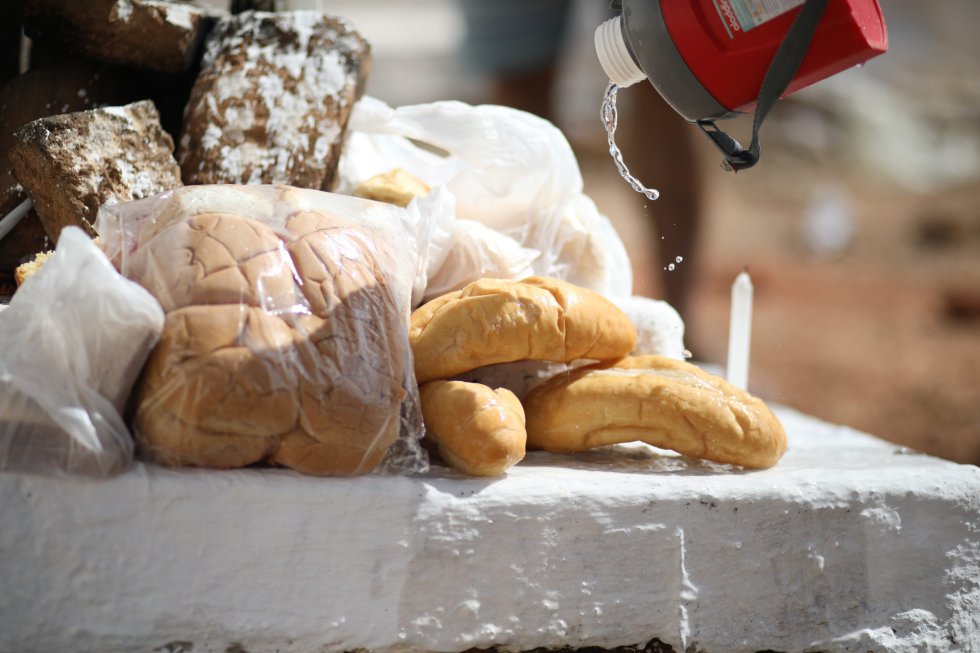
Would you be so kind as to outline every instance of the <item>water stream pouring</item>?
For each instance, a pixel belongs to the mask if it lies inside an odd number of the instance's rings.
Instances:
[[[832,75],[859,64],[887,50],[887,32],[878,0],[614,0],[612,8],[622,13],[599,26],[594,36],[598,58],[611,83],[604,100],[602,114],[614,160],[618,151],[613,140],[615,108],[616,90],[647,79],[679,114],[699,127],[724,154],[723,168],[734,172],[754,166],[760,157],[759,128],[776,100]],[[751,143],[747,149],[716,126],[715,121],[745,113],[755,108]],[[621,173],[638,191],[652,194],[629,175],[620,157],[616,161]]]

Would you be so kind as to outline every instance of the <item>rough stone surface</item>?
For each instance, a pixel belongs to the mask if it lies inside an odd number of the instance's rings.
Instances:
[[[356,99],[360,97],[370,65],[369,46],[346,20],[308,11],[274,13],[247,12],[222,19],[208,37],[201,70],[188,103],[177,155],[187,184],[234,183],[272,183],[324,190],[331,188],[350,112]]]
[[[0,649],[22,651],[223,651],[458,651],[495,646],[507,650],[634,646],[645,650],[744,653],[759,651],[974,651],[980,649],[980,469],[909,452],[866,435],[777,407],[791,440],[786,457],[771,470],[748,472],[631,447],[597,451],[574,457],[533,453],[501,479],[468,479],[439,468],[422,477],[309,478],[278,470],[174,470],[140,464],[117,479],[100,483],[0,474]]]
[[[124,104],[140,98],[134,94],[138,88],[128,76],[103,64],[81,61],[60,61],[59,65],[39,70],[31,70],[12,79],[0,86],[0,217],[5,216],[27,198],[27,194],[13,176],[9,153],[15,142],[14,132],[27,123],[46,116],[84,110],[107,104]],[[36,213],[33,209],[0,243],[0,299],[13,292],[13,271],[17,266],[37,253],[54,247]]]
[[[63,47],[80,53],[99,61],[167,73],[178,73],[188,70],[195,63],[203,39],[215,19],[208,11],[192,5],[161,0],[89,0],[74,2],[59,0],[27,0],[24,13],[24,27],[26,35],[43,44]]]
[[[92,224],[101,205],[143,198],[180,186],[180,172],[173,155],[173,140],[160,126],[159,116],[152,102],[143,101],[119,107],[108,107],[39,119],[26,125],[15,133],[16,142],[9,153],[15,177],[27,191],[50,238],[55,243],[63,226],[76,225],[95,235]]]

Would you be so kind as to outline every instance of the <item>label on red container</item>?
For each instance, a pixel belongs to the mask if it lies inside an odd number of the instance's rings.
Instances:
[[[712,0],[715,7],[729,37],[734,39],[736,34],[746,32],[803,4],[804,0]]]

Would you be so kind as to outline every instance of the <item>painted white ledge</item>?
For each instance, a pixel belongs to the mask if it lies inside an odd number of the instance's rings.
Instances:
[[[875,651],[980,650],[980,469],[899,451],[894,445],[784,409],[777,410],[790,436],[790,450],[775,469],[748,473],[682,459],[658,457],[643,449],[595,452],[574,458],[534,454],[503,479],[485,482],[436,473],[423,478],[316,479],[268,469],[213,473],[139,465],[117,480],[94,482],[0,474],[0,651],[194,651],[346,651],[351,649],[457,651],[496,644],[511,648],[637,644],[657,637],[680,651]]]

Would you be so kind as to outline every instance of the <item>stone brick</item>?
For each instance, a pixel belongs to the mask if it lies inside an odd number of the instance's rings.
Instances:
[[[9,153],[15,142],[14,132],[30,121],[55,114],[91,109],[102,104],[125,104],[139,98],[139,85],[125,71],[102,64],[76,60],[72,61],[62,60],[60,65],[38,70],[31,70],[8,81],[0,87],[0,217],[5,216],[28,197],[13,175]],[[13,270],[22,262],[39,252],[53,247],[36,212],[31,210],[17,226],[0,241],[0,297],[8,296],[13,288]]]
[[[222,19],[208,37],[199,76],[188,104],[177,156],[187,184],[222,183],[281,183],[308,188],[330,190],[352,106],[361,95],[370,64],[369,46],[347,21],[314,12],[292,12],[276,13],[248,12]]]
[[[55,241],[63,226],[78,225],[94,236],[92,225],[100,205],[142,198],[181,186],[179,169],[173,157],[173,140],[160,126],[158,114],[152,102],[143,101],[120,107],[109,107],[49,117],[30,122],[15,133],[16,142],[10,153],[15,178],[27,190],[50,238]]]
[[[213,13],[195,6],[159,0],[86,0],[82,2],[66,2],[62,0],[27,0],[24,14],[24,27],[26,35],[43,44],[64,47],[103,62],[176,74],[190,69],[196,61],[203,38],[213,23]]]

